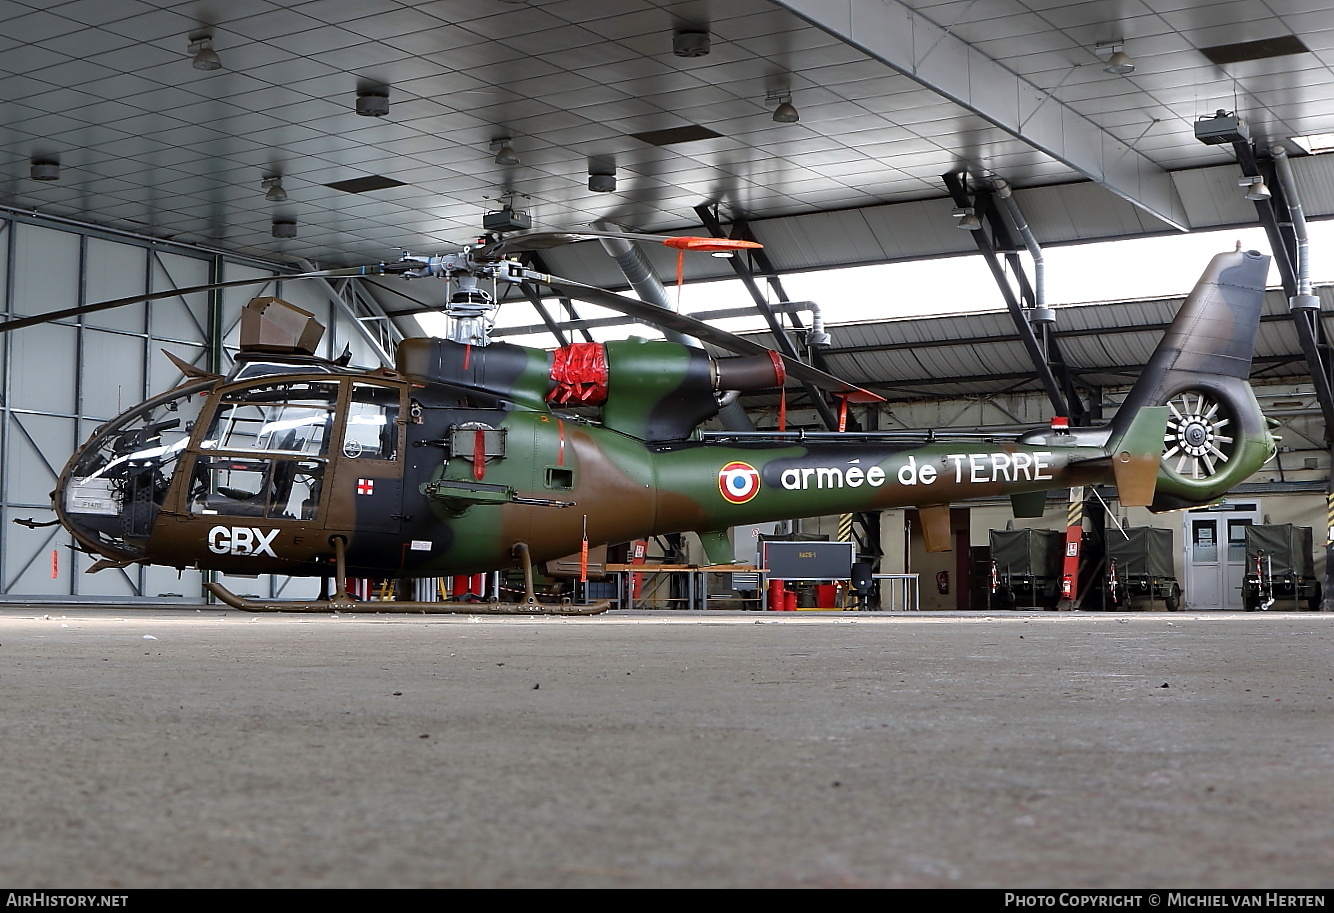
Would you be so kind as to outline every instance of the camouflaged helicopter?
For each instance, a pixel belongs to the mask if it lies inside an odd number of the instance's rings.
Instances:
[[[699,426],[717,414],[726,391],[767,390],[794,379],[817,385],[846,402],[875,402],[879,396],[707,324],[610,292],[537,272],[508,257],[513,250],[570,241],[568,233],[533,232],[453,254],[301,276],[388,275],[447,278],[456,284],[453,339],[410,338],[399,344],[394,369],[355,370],[313,355],[322,329],[307,312],[274,298],[255,299],[243,311],[241,351],[226,378],[187,367],[187,382],[101,425],[67,463],[52,494],[56,515],[81,548],[103,557],[93,569],[148,563],[234,573],[333,577],[339,586],[331,601],[256,604],[209,583],[216,596],[237,608],[328,611],[348,604],[342,585],[347,576],[413,578],[524,568],[528,587],[522,603],[469,604],[461,611],[593,613],[608,606],[542,605],[533,596],[532,564],[576,554],[588,547],[692,530],[714,565],[735,562],[726,530],[743,524],[907,506],[920,509],[928,550],[949,549],[948,505],[970,498],[1010,496],[1018,516],[1039,516],[1047,490],[1112,483],[1123,504],[1168,510],[1212,503],[1274,456],[1275,442],[1247,381],[1269,258],[1255,251],[1221,254],[1212,260],[1112,421],[1102,427],[1042,429],[1011,437],[922,433],[704,432]],[[681,343],[640,339],[567,345],[551,351],[487,341],[484,315],[491,302],[476,280],[541,285],[709,342],[737,355],[717,358]],[[679,249],[743,248],[747,243],[708,238],[657,238]],[[136,297],[0,324],[0,330],[126,303]],[[442,603],[394,603],[402,611],[458,611]],[[588,232],[579,236],[649,237],[615,232]]]

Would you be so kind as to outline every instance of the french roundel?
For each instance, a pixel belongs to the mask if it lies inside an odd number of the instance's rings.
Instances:
[[[720,470],[718,478],[720,492],[727,501],[737,504],[748,502],[758,493],[760,482],[759,474],[754,467],[744,462],[735,461],[726,465]]]

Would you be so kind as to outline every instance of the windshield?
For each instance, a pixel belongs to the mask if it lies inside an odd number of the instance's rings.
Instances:
[[[337,402],[339,386],[337,382],[287,382],[231,391],[225,394],[209,430],[200,443],[200,448],[252,453],[259,452],[312,455],[325,454]]]
[[[106,555],[131,559],[141,557],[146,540],[166,493],[178,458],[186,448],[212,380],[187,385],[149,401],[100,427],[62,473],[55,497],[57,513],[65,524],[83,543]]]

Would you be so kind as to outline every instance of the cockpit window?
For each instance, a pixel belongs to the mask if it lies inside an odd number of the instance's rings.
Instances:
[[[342,455],[351,458],[393,460],[397,459],[399,429],[397,424],[400,394],[398,389],[363,383],[354,383],[342,445]]]
[[[225,395],[207,435],[200,443],[200,448],[232,451],[274,453],[288,455],[321,455],[326,453],[338,396],[337,383],[296,382],[249,388],[230,392]]]
[[[190,513],[202,515],[226,515],[305,520],[316,518],[324,476],[324,463],[314,460],[244,458],[224,455],[212,456],[200,455],[195,462],[188,498]]]
[[[292,361],[272,361],[252,360],[238,361],[227,379],[229,383],[272,375],[292,374],[298,371],[305,373],[322,373],[329,374],[336,373],[334,366],[313,359],[295,365]]]

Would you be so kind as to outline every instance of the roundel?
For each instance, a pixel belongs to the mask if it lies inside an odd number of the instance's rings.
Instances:
[[[754,467],[745,462],[735,461],[726,465],[719,471],[718,478],[720,492],[727,501],[737,504],[748,502],[758,493],[760,482],[759,474]]]

